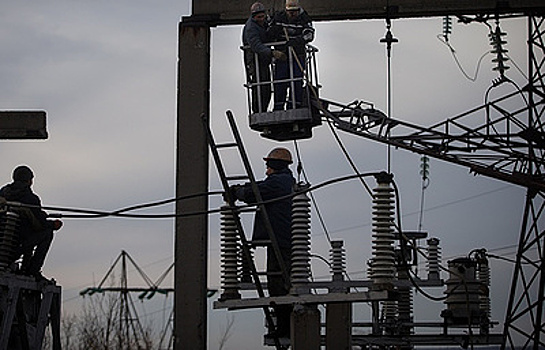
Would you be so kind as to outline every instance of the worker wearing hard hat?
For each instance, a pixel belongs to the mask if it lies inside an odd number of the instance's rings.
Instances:
[[[15,254],[14,259],[17,260],[22,256],[22,261],[20,269],[16,271],[33,277],[39,282],[45,280],[41,272],[41,270],[54,237],[53,231],[58,230],[62,227],[63,223],[57,219],[54,220],[48,219],[48,214],[41,209],[41,200],[31,189],[33,182],[34,174],[30,168],[24,164],[15,168],[12,174],[13,182],[4,186],[0,190],[0,197],[4,198],[5,200],[22,204],[22,209],[26,209],[21,212],[21,216],[20,226],[18,232],[18,244],[15,248]]]
[[[270,201],[265,204],[265,209],[281,253],[284,265],[287,269],[288,275],[291,264],[291,232],[292,200],[289,195],[293,193],[293,188],[295,184],[295,180],[289,166],[293,161],[289,150],[282,147],[272,149],[264,159],[266,163],[266,178],[262,181],[256,182],[263,201]],[[280,264],[270,244],[267,248],[267,285],[270,296],[288,295],[289,291],[287,287],[290,281],[284,281],[283,275],[277,272],[281,272]],[[276,334],[270,336],[278,338],[289,338],[290,334],[291,305],[277,305],[275,309],[277,320]],[[239,186],[233,186],[230,190],[233,197],[247,203],[255,203],[256,199],[250,183]],[[252,240],[270,240],[263,219],[262,211],[256,211]],[[277,201],[271,201],[276,198],[289,196]]]
[[[243,29],[242,38],[244,49],[244,60],[248,83],[254,85],[252,88],[252,109],[254,113],[262,112],[266,112],[268,106],[271,98],[271,80],[270,65],[273,57],[280,59],[285,57],[284,53],[273,49],[265,44],[271,41],[267,30],[268,26],[266,19],[266,10],[264,5],[259,2],[255,2],[250,9],[250,15]]]
[[[274,80],[282,82],[275,83],[274,90],[274,110],[281,110],[285,109],[288,87],[290,90],[290,95],[295,94],[287,99],[287,104],[288,108],[298,108],[302,107],[303,93],[303,72],[305,68],[305,45],[313,40],[315,32],[311,19],[307,12],[300,6],[298,0],[286,0],[285,10],[277,12],[274,16],[271,23],[270,34],[276,41],[286,42],[285,45],[276,46],[275,48],[290,57],[288,50],[292,50],[292,58],[288,61],[278,61],[275,67]],[[294,83],[294,90],[293,92],[289,79],[296,79]],[[290,76],[290,63],[293,68],[293,76]],[[294,97],[296,105],[292,106]]]

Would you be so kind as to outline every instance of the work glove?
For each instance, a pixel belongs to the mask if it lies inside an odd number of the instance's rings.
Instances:
[[[287,60],[287,58],[286,54],[278,50],[273,50],[272,53],[273,57],[278,60],[283,61]]]
[[[228,202],[228,193],[229,195],[233,201],[236,201],[238,199],[236,195],[236,191],[242,186],[239,185],[233,185],[229,187],[227,191],[222,194],[223,198],[225,202]]]
[[[297,46],[301,44],[301,40],[297,38],[291,38],[287,41],[286,45],[289,46]]]

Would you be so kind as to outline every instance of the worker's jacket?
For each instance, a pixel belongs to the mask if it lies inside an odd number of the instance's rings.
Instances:
[[[255,63],[254,54],[257,53],[259,61],[260,67],[267,66],[271,63],[272,57],[272,53],[271,48],[265,45],[265,43],[270,42],[270,37],[267,30],[267,24],[264,26],[259,25],[251,16],[245,24],[242,35],[243,46],[248,46],[250,47],[244,50],[244,61],[247,68],[250,69],[255,70]]]
[[[20,236],[23,241],[27,239],[37,232],[47,229],[53,229],[53,223],[47,220],[47,213],[41,210],[41,200],[32,190],[28,184],[20,181],[14,181],[14,182],[6,185],[0,189],[0,197],[4,197],[8,201],[19,202],[19,203],[32,205],[33,207],[26,211],[21,211],[20,231]]]
[[[280,11],[275,14],[270,25],[269,34],[275,42],[285,41],[289,44],[285,45],[279,45],[274,48],[288,54],[288,47],[290,46],[294,48],[295,52],[298,56],[304,56],[305,52],[305,45],[314,40],[314,35],[315,31],[312,24],[311,18],[305,10],[300,9],[300,13],[295,17],[289,18],[286,11]]]
[[[292,205],[292,197],[266,203],[265,207],[272,229],[278,244],[281,247],[287,248],[291,247],[291,227]],[[277,170],[273,173],[269,175],[262,181],[257,182],[260,194],[264,202],[292,194],[295,182],[291,170],[287,169]],[[252,240],[268,240],[269,238],[263,219],[263,213],[257,210],[254,222],[254,227]],[[256,203],[256,199],[249,183],[238,189],[234,194],[236,198],[250,204]]]

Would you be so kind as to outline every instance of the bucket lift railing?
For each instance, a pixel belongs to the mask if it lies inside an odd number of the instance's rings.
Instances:
[[[303,85],[304,90],[307,90],[306,97],[306,103],[309,105],[310,92],[308,90],[310,86],[319,87],[318,82],[318,77],[316,59],[317,48],[308,44],[305,47],[305,62],[299,62],[297,56],[290,47],[287,53],[287,59],[289,63],[289,77],[286,79],[275,80],[274,75],[276,60],[273,59],[272,63],[268,67],[271,73],[270,75],[271,79],[267,81],[261,79],[260,69],[262,68],[259,64],[259,54],[253,53],[253,62],[256,72],[255,82],[252,82],[247,73],[247,79],[244,86],[247,90],[247,96],[249,111],[251,115],[252,98],[258,98],[258,106],[260,111],[266,112],[268,106],[263,106],[263,102],[261,98],[261,90],[264,86],[268,85],[272,87],[271,91],[274,91],[275,84],[284,83],[289,83],[291,92],[295,90],[295,84],[299,82]],[[294,77],[294,72],[293,70],[294,64],[299,65],[303,73],[301,77]],[[276,46],[288,44],[284,41],[264,44],[272,49]],[[295,95],[290,92],[291,105],[295,109]],[[251,48],[247,45],[240,48],[246,53]],[[256,89],[258,93],[252,94],[253,89]]]

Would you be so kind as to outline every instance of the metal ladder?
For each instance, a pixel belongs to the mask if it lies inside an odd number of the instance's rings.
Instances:
[[[251,244],[247,239],[238,213],[238,209],[235,204],[236,198],[233,198],[229,190],[230,182],[243,180],[250,183],[256,202],[257,210],[260,210],[267,233],[269,237],[269,241],[260,241],[260,243],[270,244],[280,265],[285,282],[288,288],[289,280],[289,276],[285,265],[276,239],[260,193],[246,152],[232,112],[228,110],[226,113],[229,124],[234,138],[234,142],[218,144],[215,142],[208,118],[204,115],[201,117],[207,134],[207,140],[223,187],[225,191],[225,197],[229,206],[232,211],[242,248],[243,258],[244,262],[247,263],[257,291],[260,298],[265,297],[263,286],[251,254]],[[236,148],[239,154],[247,175],[242,175],[228,176],[222,163],[219,149]],[[271,307],[263,307],[268,326],[270,332],[274,332],[276,328],[273,321]],[[278,338],[274,338],[275,347],[279,350],[286,349],[286,347],[281,345]]]

